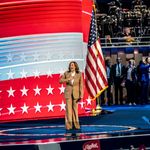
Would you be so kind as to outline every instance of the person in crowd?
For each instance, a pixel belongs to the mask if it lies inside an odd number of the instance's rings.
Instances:
[[[65,121],[65,125],[67,130],[76,129],[80,129],[79,119],[78,114],[78,101],[80,101],[83,97],[83,81],[82,74],[79,70],[79,67],[77,63],[78,62],[72,61],[69,63],[69,67],[68,69],[63,75],[60,79],[60,83],[66,83],[66,86],[64,94],[65,95],[66,103],[66,110]]]
[[[115,90],[115,104],[118,104],[118,94],[119,96],[120,104],[123,104],[123,88],[122,84],[125,78],[126,70],[125,66],[120,62],[122,61],[120,57],[119,56],[116,60],[116,65],[115,63],[112,67],[112,76],[114,84]]]
[[[122,38],[119,40],[123,43],[130,45],[131,44],[134,42],[135,42],[135,37],[134,39],[135,36],[133,32],[132,33],[130,27],[124,27],[123,30],[123,32],[118,35]]]
[[[126,77],[126,81],[125,85],[127,90],[127,103],[129,103],[129,105],[136,105],[137,101],[136,103],[137,99],[136,93],[137,91],[137,76],[135,62],[132,58],[131,60],[130,58],[129,63],[126,70],[127,70]]]
[[[132,8],[135,9],[133,8],[137,5],[143,5],[144,4],[142,0],[133,0],[132,3]]]
[[[111,37],[110,35],[106,35],[105,37],[106,41],[106,45],[108,46],[112,46],[112,42]]]
[[[149,80],[148,91],[148,101],[150,101],[150,66],[148,72],[149,76]],[[150,56],[147,60],[147,64],[148,62],[150,65]]]
[[[148,57],[144,60],[143,61],[140,66],[141,74],[141,97],[140,101],[141,99],[141,104],[147,104],[148,102],[148,96],[149,92],[148,94],[149,79],[149,75],[150,61],[150,57]]]
[[[106,72],[108,84],[108,88],[101,94],[101,98],[102,104],[106,104],[111,105],[113,104],[113,97],[111,91],[112,82],[111,67],[111,63],[110,59],[106,59],[105,63],[106,67]],[[106,98],[105,96],[106,94]]]
[[[150,90],[149,92],[150,88],[150,66],[148,69],[148,93],[147,94],[148,100],[149,102],[150,94]],[[146,65],[150,65],[150,57],[146,57],[146,60],[145,58]]]
[[[139,63],[136,68],[137,78],[137,88],[136,86],[137,92],[136,91],[137,99],[137,103],[140,103],[141,99],[140,101],[141,97],[141,71],[140,67],[143,62],[144,61],[140,60]]]

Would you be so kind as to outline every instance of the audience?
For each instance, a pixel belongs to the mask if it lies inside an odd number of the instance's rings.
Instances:
[[[126,104],[131,105],[144,104],[148,104],[149,102],[149,97],[150,91],[149,93],[150,85],[150,57],[143,58],[143,60],[139,61],[139,64],[135,64],[135,60],[134,59],[130,59],[128,62],[128,64],[126,67],[122,64],[121,59],[120,57],[117,57],[116,62],[117,63],[111,66],[111,59],[106,59],[105,63],[106,65],[106,69],[108,84],[108,88],[104,91],[100,97],[102,106],[103,105],[111,105],[116,104],[114,105],[122,104],[120,105]],[[127,97],[123,97],[123,88],[127,91],[125,92]],[[122,85],[125,80],[125,86]],[[114,92],[114,96],[113,98],[113,94]]]

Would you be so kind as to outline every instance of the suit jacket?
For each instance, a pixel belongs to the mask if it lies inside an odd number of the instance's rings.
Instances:
[[[120,76],[123,80],[125,78],[126,74],[126,70],[125,66],[121,64],[121,76]],[[117,64],[114,64],[112,67],[111,74],[113,79],[117,78],[116,77],[116,68]]]
[[[66,83],[66,86],[64,94],[66,99],[71,98],[72,95],[74,99],[84,98],[83,97],[83,82],[82,73],[75,73],[73,85],[68,79],[71,75],[71,72],[67,71],[66,71],[62,77],[61,76],[60,83]]]

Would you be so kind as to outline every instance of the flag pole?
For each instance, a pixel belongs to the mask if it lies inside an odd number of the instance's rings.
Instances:
[[[101,113],[102,109],[100,105],[100,101],[99,97],[100,96],[96,97],[96,101],[97,105],[96,106],[96,111],[95,109],[94,113],[99,113],[97,114]],[[95,1],[93,0],[93,6],[95,14],[96,14],[96,10]],[[95,15],[95,18],[96,22],[97,22],[96,17]],[[96,24],[96,31],[97,29],[97,23]],[[97,35],[97,32],[96,33]]]
[[[103,54],[102,53],[101,45],[98,32],[96,20],[95,13],[95,6],[93,2],[93,9],[92,14],[90,27],[90,31],[88,45],[88,51],[87,55],[85,73],[86,71],[86,80],[87,88],[89,91],[91,97],[92,103],[92,108],[91,112],[93,116],[101,113],[102,109],[101,109],[99,100],[98,98],[104,90],[108,87],[107,82],[106,71]],[[96,106],[97,104],[97,108]]]
[[[96,112],[97,113],[101,113],[102,109],[102,107],[100,105],[100,99],[98,98],[95,100],[97,101]]]

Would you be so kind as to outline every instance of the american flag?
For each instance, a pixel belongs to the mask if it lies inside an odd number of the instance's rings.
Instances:
[[[0,76],[0,122],[7,121],[26,120],[60,117],[64,117],[65,112],[64,85],[59,84],[59,80],[60,76],[68,67],[69,62],[73,60],[77,61],[80,67],[80,70],[83,71],[84,65],[83,53],[83,49],[82,14],[82,0],[63,0],[59,1],[53,0],[30,0],[26,1],[14,0],[3,0],[0,3]],[[83,101],[79,103],[79,115],[85,113],[85,106],[91,107],[91,100],[85,92]],[[89,25],[89,22],[85,23]]]
[[[105,65],[105,63],[101,47],[100,40],[99,36],[98,35],[97,26],[95,17],[95,13],[93,9],[92,13],[91,22],[89,38],[88,45],[88,49],[86,61],[86,66],[85,70],[86,78],[86,86],[89,93],[92,99],[94,99],[98,97],[107,87],[108,84],[107,79]]]

